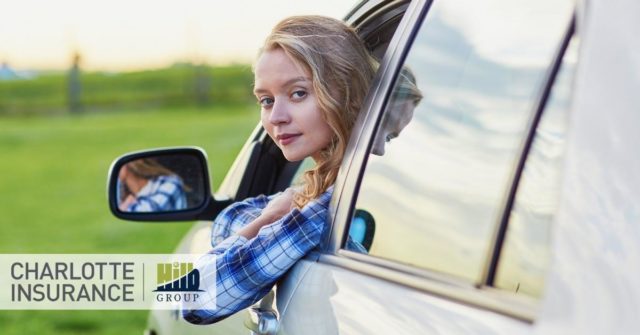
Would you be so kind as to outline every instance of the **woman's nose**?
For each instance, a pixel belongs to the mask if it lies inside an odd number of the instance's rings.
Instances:
[[[372,154],[379,156],[383,156],[385,153],[385,142],[380,135],[377,135],[374,141],[371,151]]]
[[[275,101],[272,107],[269,120],[273,124],[277,124],[288,123],[290,120],[289,108],[288,104],[280,99]]]

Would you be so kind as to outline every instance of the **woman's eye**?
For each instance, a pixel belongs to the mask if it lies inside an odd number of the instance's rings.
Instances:
[[[259,100],[259,104],[264,107],[267,107],[273,104],[273,99],[268,97],[264,97]]]
[[[291,97],[295,99],[299,99],[303,98],[307,95],[306,91],[302,90],[297,90],[292,93]]]

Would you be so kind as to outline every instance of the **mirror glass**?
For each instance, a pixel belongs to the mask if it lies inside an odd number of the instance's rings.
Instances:
[[[184,154],[166,154],[135,159],[122,164],[117,172],[116,193],[118,208],[121,212],[138,213],[179,211],[193,209],[202,205],[205,199],[204,180],[204,168],[198,157]]]

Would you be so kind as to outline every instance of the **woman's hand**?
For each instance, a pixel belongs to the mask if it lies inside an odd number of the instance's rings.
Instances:
[[[129,194],[122,203],[120,203],[119,207],[120,211],[124,211],[122,212],[128,211],[128,207],[132,204],[136,202],[136,198],[133,195]]]
[[[270,201],[266,207],[262,211],[261,215],[273,222],[279,219],[288,213],[293,209],[293,196],[295,195],[295,191],[291,188],[288,188],[276,197]]]
[[[279,195],[270,201],[263,210],[260,216],[237,232],[238,234],[248,239],[255,237],[260,229],[261,228],[278,220],[288,213],[293,209],[293,197],[296,191],[292,188],[288,188]]]

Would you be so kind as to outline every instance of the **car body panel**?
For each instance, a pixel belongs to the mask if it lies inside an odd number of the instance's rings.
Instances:
[[[597,0],[581,3],[577,25],[581,42],[571,114],[561,203],[553,231],[552,261],[539,319],[536,323],[536,334],[639,334],[640,330],[640,157],[638,150],[640,143],[640,40],[636,37],[640,29],[640,3],[632,0],[610,2]]]
[[[281,316],[281,327],[278,334],[440,334],[528,334],[531,328],[529,323],[496,313],[435,296],[424,294],[409,287],[386,281],[323,262],[319,263],[305,260],[298,263],[314,263],[305,266],[311,268],[299,285],[287,309]]]

